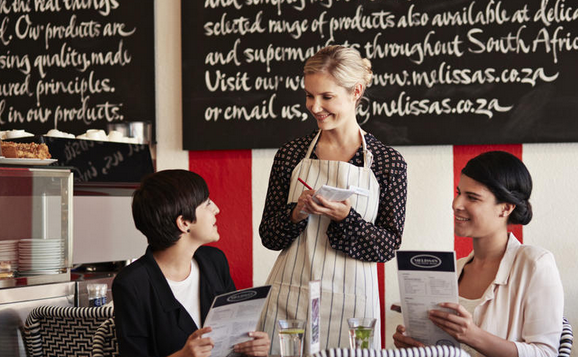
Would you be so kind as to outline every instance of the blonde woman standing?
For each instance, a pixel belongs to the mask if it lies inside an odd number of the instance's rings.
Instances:
[[[315,280],[321,280],[321,348],[348,347],[348,330],[347,319],[351,317],[373,317],[379,320],[380,310],[376,262],[385,262],[393,258],[395,250],[400,246],[405,217],[406,191],[406,163],[400,154],[360,128],[356,119],[356,109],[372,77],[371,63],[354,49],[342,46],[330,46],[320,50],[305,63],[304,80],[307,108],[318,123],[318,131],[285,144],[276,154],[270,177],[265,207],[259,231],[264,247],[281,252],[268,278],[272,288],[262,320],[262,329],[272,336],[271,354],[279,354],[276,322],[281,319],[308,319],[308,282]],[[355,195],[342,202],[329,201],[320,196],[317,203],[311,197],[323,184],[343,188],[354,186],[367,190],[368,195]],[[381,335],[378,321],[373,347],[379,348]],[[298,181],[300,177],[313,189],[308,189]]]

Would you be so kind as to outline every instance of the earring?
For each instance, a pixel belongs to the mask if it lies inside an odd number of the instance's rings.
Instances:
[[[189,233],[190,233],[190,229],[187,229],[186,232]]]

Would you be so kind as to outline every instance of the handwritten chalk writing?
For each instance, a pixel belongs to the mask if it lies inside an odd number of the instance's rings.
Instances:
[[[464,53],[460,47],[463,42],[457,34],[450,41],[434,40],[431,37],[436,34],[434,30],[428,32],[423,41],[415,43],[405,42],[407,43],[398,43],[385,41],[381,44],[377,42],[381,36],[381,32],[377,33],[374,38],[372,43],[367,42],[364,47],[366,55],[369,59],[392,57],[407,57],[412,62],[416,64],[422,64],[427,57],[434,57],[442,55],[461,57]]]
[[[28,54],[23,55],[19,55],[15,54],[14,55],[10,54],[10,50],[6,52],[8,53],[0,55],[0,69],[17,69],[24,74],[29,74],[31,70],[31,65],[30,60]]]
[[[212,66],[219,64],[223,65],[233,62],[236,66],[240,66],[241,64],[237,57],[237,48],[241,41],[240,39],[236,39],[232,49],[225,55],[219,51],[210,52],[206,54],[205,60],[205,64],[208,64]]]
[[[11,105],[8,109],[7,117],[5,119],[4,114],[7,105],[5,99],[1,99],[3,100],[0,100],[0,124],[13,123],[24,123],[25,121],[25,116],[19,111],[13,107]]]
[[[526,53],[530,52],[530,46],[526,44],[522,37],[522,31],[527,27],[521,26],[514,35],[509,31],[506,36],[501,35],[496,38],[491,36],[486,39],[479,39],[477,35],[485,33],[482,29],[475,28],[468,31],[467,36],[468,41],[474,46],[468,47],[468,51],[476,54],[485,53],[508,53],[512,52],[517,53]]]
[[[307,120],[307,116],[306,114],[301,112],[300,108],[300,104],[294,104],[292,105],[286,105],[282,107],[281,112],[281,117],[287,119],[291,120],[294,118],[302,118],[302,120]],[[305,114],[305,118],[303,119],[303,114]]]
[[[292,22],[283,19],[275,20],[270,18],[268,25],[268,33],[289,33],[293,39],[297,39],[301,38],[302,34],[308,30],[308,23],[307,19],[301,20],[296,20]]]
[[[578,17],[578,8],[567,7],[564,0],[556,0],[552,8],[548,8],[549,0],[541,0],[540,7],[533,17],[535,22],[541,21],[544,25],[549,26],[554,23],[558,23],[575,21]]]
[[[112,154],[113,155],[108,155],[104,157],[105,164],[101,171],[104,175],[108,174],[110,169],[114,167],[116,167],[120,165],[120,163],[124,161],[124,158],[121,151],[117,151]]]
[[[249,77],[247,72],[238,72],[233,76],[227,76],[227,74],[220,71],[221,70],[216,70],[213,78],[211,71],[207,70],[205,73],[205,81],[206,87],[209,91],[213,92],[218,90],[223,91],[250,91],[252,88],[252,86],[248,84]]]
[[[56,108],[54,116],[54,127],[57,127],[58,122],[77,121],[82,121],[86,124],[90,124],[90,122],[103,120],[110,122],[121,119],[120,109],[121,105],[107,102],[93,105],[95,106],[89,106],[90,95],[82,99],[82,103],[80,108],[67,108],[59,105]]]
[[[374,85],[385,86],[391,85],[404,86],[410,81],[410,74],[407,70],[403,70],[402,73],[374,73],[372,84]]]
[[[46,123],[52,114],[52,110],[48,108],[36,107],[38,108],[32,108],[28,109],[26,116],[26,121],[29,122],[33,122],[38,121],[42,123]]]
[[[86,71],[90,66],[107,65],[111,66],[116,65],[124,66],[131,62],[132,57],[123,47],[123,40],[119,40],[118,47],[116,51],[84,53],[78,52],[75,48],[69,47],[67,43],[63,43],[60,52],[53,54],[48,53],[38,55],[33,62],[42,78],[46,77],[46,73],[47,68],[54,67],[61,68],[72,67],[82,72]]]
[[[25,12],[30,12],[31,10],[30,4],[30,0],[11,0],[13,1],[5,0],[0,0],[0,14],[5,14]]]
[[[213,8],[224,7],[228,7],[232,5],[237,9],[241,9],[243,5],[238,2],[240,1],[242,4],[242,0],[209,0],[205,0],[204,7],[205,8]]]
[[[208,121],[217,121],[219,117],[223,110],[221,109],[223,108],[215,107],[208,107],[205,109],[204,116],[205,120]]]
[[[489,1],[483,10],[478,10],[474,8],[479,2],[473,1],[468,6],[459,11],[444,11],[440,13],[436,13],[432,18],[431,25],[437,27],[476,25],[503,24],[507,22],[519,23],[529,21],[528,10],[527,5],[516,11],[515,15],[510,16],[505,9],[502,9],[502,2]]]
[[[118,0],[63,0],[65,9],[69,11],[88,10],[100,10],[97,12],[103,16],[108,16],[111,12],[119,7],[119,3]],[[37,2],[47,0],[34,0]]]
[[[573,35],[569,32],[566,33],[565,37],[559,37],[561,32],[564,28],[559,25],[551,36],[547,28],[542,28],[533,42],[532,50],[536,51],[539,46],[543,47],[545,52],[552,54],[554,63],[558,63],[558,54],[563,51],[574,51],[578,50],[578,37]]]
[[[90,166],[86,169],[80,169],[77,167],[73,167],[73,169],[75,181],[80,182],[87,182],[96,179],[99,175],[97,170],[94,165],[91,161],[88,161],[88,166]]]
[[[276,94],[272,94],[268,100],[263,100],[260,105],[249,107],[234,105],[226,107],[223,113],[223,118],[226,120],[240,120],[244,119],[245,121],[267,119],[273,119],[277,117],[274,111],[274,102],[276,98]]]
[[[83,21],[77,24],[77,15],[71,15],[68,25],[55,25],[50,22],[46,24],[45,35],[45,48],[48,49],[50,40],[57,39],[82,38],[94,38],[100,36],[101,30],[101,24],[95,21]]]
[[[407,13],[400,17],[397,21],[396,27],[401,28],[413,27],[422,26],[426,26],[429,21],[429,16],[426,12],[422,13],[414,10],[416,5],[411,4],[408,9]]]
[[[125,29],[126,25],[125,23],[112,22],[110,23],[106,23],[103,28],[103,36],[105,37],[109,37],[118,35],[123,37],[127,37],[131,36],[136,32],[136,28],[133,28],[130,30]]]
[[[59,1],[51,0],[34,0],[34,8],[36,12],[57,12],[61,11],[60,3]]]
[[[402,86],[424,86],[428,88],[432,88],[437,85],[466,85],[490,83],[515,83],[528,84],[534,87],[538,81],[548,83],[553,82],[559,77],[559,71],[549,75],[543,67],[533,68],[526,67],[522,68],[505,68],[500,72],[495,68],[489,67],[484,69],[474,70],[466,68],[454,68],[444,61],[436,69],[429,71],[412,71],[410,76],[404,76],[402,80],[396,81],[396,84]]]
[[[40,36],[41,30],[42,32],[43,25],[35,25],[33,26],[28,14],[20,16],[16,22],[15,31],[15,36],[19,39],[24,39],[28,38],[33,40],[37,40]]]
[[[497,98],[488,99],[484,98],[468,99],[459,99],[454,106],[451,102],[455,101],[451,98],[444,98],[437,100],[427,98],[421,99],[414,99],[403,90],[397,98],[388,102],[372,102],[372,111],[374,115],[384,115],[388,117],[401,116],[417,116],[427,114],[433,114],[437,115],[446,114],[470,114],[483,115],[488,118],[492,118],[495,112],[506,112],[511,110],[514,106],[502,106]]]
[[[318,32],[321,38],[324,38],[324,34],[323,29],[324,25],[328,22],[324,19],[327,13],[327,11],[322,11],[324,12],[321,12],[318,18],[313,19],[311,26],[311,31],[314,32]]]
[[[271,66],[271,62],[275,61],[279,62],[294,61],[298,61],[303,62],[317,51],[315,47],[309,47],[305,49],[297,47],[277,47],[269,44],[266,49],[260,48],[246,48],[243,52],[246,62],[249,63],[257,62],[266,64],[266,68],[267,72],[270,72]]]
[[[31,95],[30,88],[30,75],[26,75],[26,76],[23,82],[0,82],[0,97],[18,96],[23,95]]]
[[[9,17],[4,17],[1,22],[0,25],[0,41],[3,45],[7,46],[10,42],[12,38],[12,35],[8,35],[8,29]]]
[[[52,78],[48,82],[41,79],[36,83],[36,95],[37,105],[40,105],[41,101],[41,97],[48,95],[69,94],[78,94],[83,100],[88,92],[89,94],[100,93],[108,93],[114,91],[114,87],[112,87],[108,78],[101,79],[95,78],[94,70],[89,72],[88,78],[82,77],[76,77],[72,80],[56,80]]]
[[[332,18],[329,23],[329,37],[334,38],[335,31],[355,30],[361,33],[370,30],[384,30],[395,26],[395,17],[391,12],[385,11],[373,12],[368,15],[362,15],[363,11],[363,6],[359,5],[354,16],[352,17],[344,17]]]
[[[224,109],[215,107],[206,108],[204,115],[206,121],[216,121],[223,115],[223,120],[240,120],[244,119],[245,121],[267,119],[273,119],[277,117],[277,115],[274,110],[274,102],[276,98],[276,94],[272,94],[268,100],[263,100],[260,105],[256,105],[252,107],[248,107],[236,105],[228,106]]]
[[[248,6],[257,5],[266,5],[271,4],[269,5],[277,6],[277,14],[279,15],[283,14],[281,9],[283,4],[293,4],[292,7],[296,10],[301,11],[305,9],[306,4],[306,0],[245,0],[245,4]]]
[[[266,30],[261,25],[263,11],[259,11],[253,20],[243,16],[229,20],[227,20],[227,14],[226,12],[221,15],[220,21],[216,22],[209,21],[204,24],[205,36],[225,36],[231,34],[235,34],[244,35],[256,33],[264,33]]]
[[[272,90],[277,91],[284,78],[283,76],[279,76],[267,77],[257,76],[259,77],[255,78],[254,85],[255,90]]]
[[[85,152],[89,151],[95,146],[94,141],[90,140],[71,140],[65,144],[64,148],[65,158],[65,163],[67,163],[71,160],[81,155]]]
[[[285,88],[292,89],[290,90],[296,91],[299,89],[304,88],[304,78],[301,76],[287,76],[285,79]]]

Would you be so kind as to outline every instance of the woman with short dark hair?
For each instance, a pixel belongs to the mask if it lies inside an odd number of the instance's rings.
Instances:
[[[208,187],[202,177],[195,173],[183,170],[164,170],[148,176],[134,193],[132,207],[135,225],[147,238],[149,245],[145,255],[122,270],[113,282],[113,295],[115,307],[115,319],[121,356],[189,356],[200,357],[209,356],[214,345],[212,339],[202,335],[212,331],[210,327],[201,328],[215,296],[236,290],[230,275],[227,260],[223,252],[216,248],[203,245],[220,239],[215,219],[220,209],[210,200]],[[266,356],[270,345],[269,337],[263,332],[250,332],[252,340],[235,346],[235,352],[258,356]]]
[[[470,160],[463,170],[453,203],[455,235],[473,238],[473,251],[469,256],[458,261],[459,304],[445,303],[439,305],[451,311],[431,310],[428,316],[432,322],[462,343],[462,347],[474,357],[483,356],[501,357],[506,356],[557,356],[562,327],[564,301],[562,285],[553,255],[545,249],[520,243],[507,229],[508,224],[528,224],[532,218],[532,207],[529,201],[532,189],[532,179],[525,165],[514,155],[499,150],[482,154]],[[405,328],[400,325],[393,337],[396,347],[420,346],[419,342],[405,335]]]

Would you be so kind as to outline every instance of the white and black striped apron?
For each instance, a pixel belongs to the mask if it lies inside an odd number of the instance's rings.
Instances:
[[[308,320],[309,281],[321,280],[321,331],[320,348],[349,347],[347,319],[351,317],[375,317],[377,321],[374,337],[374,348],[380,348],[380,310],[377,271],[376,263],[365,262],[352,258],[344,253],[331,248],[326,232],[330,221],[328,217],[317,215],[309,215],[307,227],[303,232],[291,245],[280,253],[267,280],[272,287],[261,321],[261,328],[270,335],[272,341],[271,354],[279,355],[279,345],[276,322],[281,319],[299,319]],[[324,184],[341,188],[347,188],[351,185],[366,189],[370,192],[369,196],[354,195],[350,198],[352,206],[366,221],[373,223],[377,215],[379,200],[379,184],[371,169],[372,154],[368,151],[365,139],[361,133],[364,156],[364,166],[360,167],[341,161],[318,160],[310,158],[321,131],[313,140],[304,159],[295,168],[292,173],[288,202],[296,202],[305,188],[297,179],[301,178],[316,190]],[[309,339],[306,332],[304,355],[308,354]]]

